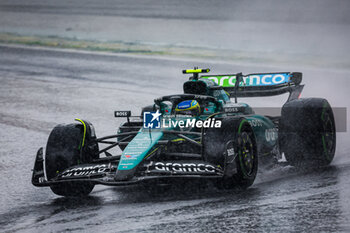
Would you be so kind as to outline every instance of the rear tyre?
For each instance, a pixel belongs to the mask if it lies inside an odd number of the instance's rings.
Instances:
[[[298,167],[318,167],[330,164],[334,157],[336,145],[336,134],[334,116],[331,108],[327,100],[319,98],[309,98],[305,99],[300,99],[287,102],[283,107],[279,127],[279,143],[280,149],[284,154],[288,162],[292,165]]]
[[[224,177],[216,183],[217,187],[226,189],[239,188],[245,189],[252,185],[256,176],[258,168],[258,157],[255,138],[253,131],[248,121],[244,118],[227,118],[222,120],[222,124],[221,128],[212,128],[208,129],[205,135],[203,143],[204,143],[204,152],[207,161],[216,164],[218,164],[226,169]]]
[[[47,143],[45,160],[46,172],[48,180],[55,178],[57,174],[70,167],[83,163],[87,163],[91,161],[98,147],[97,145],[85,147],[81,157],[80,154],[80,149],[83,137],[83,127],[79,124],[71,124],[67,125],[57,125],[51,132]],[[52,185],[50,187],[55,194],[63,196],[84,196],[89,194],[94,187],[94,184],[87,182],[71,182],[69,183],[64,183]],[[86,141],[85,143],[90,143]]]

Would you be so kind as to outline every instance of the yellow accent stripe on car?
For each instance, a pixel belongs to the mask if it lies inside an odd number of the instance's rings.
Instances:
[[[86,134],[86,125],[84,121],[80,119],[76,118],[75,119],[75,120],[81,122],[83,125],[84,129],[83,138],[81,146],[81,148],[84,146]]]
[[[144,160],[145,159],[147,158],[159,149],[159,147],[156,148],[146,156],[145,156]]]
[[[223,114],[220,112],[216,112],[218,113],[214,113],[210,115],[206,118],[206,120],[210,118],[215,116],[216,115]]]
[[[185,141],[186,140],[182,138],[179,138],[171,140],[171,142]]]

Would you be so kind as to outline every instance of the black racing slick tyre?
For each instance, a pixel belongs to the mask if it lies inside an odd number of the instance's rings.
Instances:
[[[318,167],[330,164],[334,157],[336,145],[336,132],[333,112],[327,100],[319,98],[308,98],[304,99],[299,99],[288,102],[283,106],[279,126],[279,144],[281,152],[283,152],[287,161],[293,166],[306,168],[309,167]]]
[[[224,168],[224,176],[222,179],[218,180],[216,184],[218,188],[230,189],[235,188],[240,188],[245,189],[252,185],[256,176],[258,168],[258,158],[255,135],[248,121],[244,118],[223,118],[221,128],[209,128],[206,132],[203,141],[205,159],[211,163],[217,164],[223,168]]]
[[[47,143],[46,150],[45,160],[46,172],[48,180],[52,180],[59,173],[70,167],[83,163],[87,163],[93,159],[93,155],[92,154],[98,150],[98,146],[88,147],[89,152],[85,147],[81,156],[80,152],[83,138],[83,126],[79,124],[69,124],[67,125],[57,125],[51,132]],[[94,184],[87,182],[71,182],[67,183],[62,183],[49,186],[55,194],[63,196],[84,196],[89,194],[94,187]]]

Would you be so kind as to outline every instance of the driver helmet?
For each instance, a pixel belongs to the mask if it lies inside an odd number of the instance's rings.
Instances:
[[[176,114],[186,115],[190,115],[197,116],[201,113],[201,109],[199,104],[198,101],[194,100],[186,100],[181,102],[176,106],[175,111]]]

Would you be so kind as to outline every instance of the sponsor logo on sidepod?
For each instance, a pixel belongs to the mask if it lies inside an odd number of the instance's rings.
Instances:
[[[275,128],[271,128],[273,129],[266,129],[265,132],[265,137],[267,142],[273,141],[277,140],[278,134],[278,130]]]

